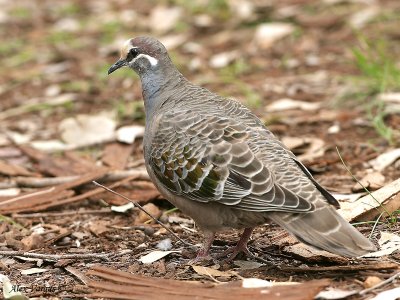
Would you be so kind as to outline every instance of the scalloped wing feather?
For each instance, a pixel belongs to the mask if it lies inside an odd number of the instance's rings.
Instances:
[[[188,110],[181,110],[167,113],[162,117],[151,145],[150,163],[158,180],[170,191],[194,201],[206,202],[215,201],[238,209],[263,212],[270,211],[305,212],[314,210],[314,206],[307,193],[300,194],[296,192],[296,188],[305,183],[299,182],[292,187],[294,191],[279,183],[276,176],[263,159],[268,157],[257,144],[250,142],[255,138],[266,139],[262,135],[258,136],[257,130],[252,131],[243,123],[230,118],[211,115],[207,117]],[[278,160],[275,164],[278,169],[282,162]]]

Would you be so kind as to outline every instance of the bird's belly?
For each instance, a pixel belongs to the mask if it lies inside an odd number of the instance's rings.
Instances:
[[[233,228],[238,229],[262,225],[268,221],[267,213],[251,212],[232,208],[226,205],[214,202],[204,202],[204,203],[188,199],[178,196],[169,197],[170,195],[162,193],[165,197],[168,200],[185,214],[192,218],[202,230],[219,231]]]

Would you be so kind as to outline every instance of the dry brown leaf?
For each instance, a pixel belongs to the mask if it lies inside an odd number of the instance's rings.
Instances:
[[[384,176],[379,172],[373,172],[367,174],[352,187],[352,191],[354,192],[365,191],[364,187],[371,191],[377,190],[383,186],[385,181],[385,176]]]
[[[95,220],[91,222],[90,221],[89,229],[91,232],[97,236],[99,236],[104,233],[110,230],[107,226],[109,225],[109,223],[108,221],[100,220]]]
[[[282,138],[283,144],[296,154],[300,161],[312,161],[317,158],[323,156],[325,152],[325,142],[321,139],[309,137],[289,137],[287,136]]]
[[[6,232],[4,235],[7,246],[8,246],[16,250],[20,250],[24,248],[24,244],[19,240],[21,235],[20,234],[20,233],[13,230],[13,231]]]
[[[32,234],[28,236],[23,238],[21,241],[23,244],[24,245],[23,250],[26,251],[37,249],[41,248],[44,244],[44,239],[42,235],[34,233],[32,233]]]
[[[198,274],[201,275],[203,275],[211,277],[231,277],[236,275],[236,273],[232,271],[227,271],[225,272],[221,271],[211,268],[202,266],[192,265],[193,270]]]

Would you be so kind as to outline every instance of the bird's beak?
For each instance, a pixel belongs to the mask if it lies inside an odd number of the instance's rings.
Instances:
[[[108,75],[112,73],[118,69],[127,65],[127,63],[125,59],[120,59],[110,67],[108,71]]]

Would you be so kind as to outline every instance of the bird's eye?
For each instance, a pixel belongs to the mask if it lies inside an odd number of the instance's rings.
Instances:
[[[139,52],[137,48],[131,48],[128,53],[127,58],[128,61],[130,61],[134,58],[139,54]]]

